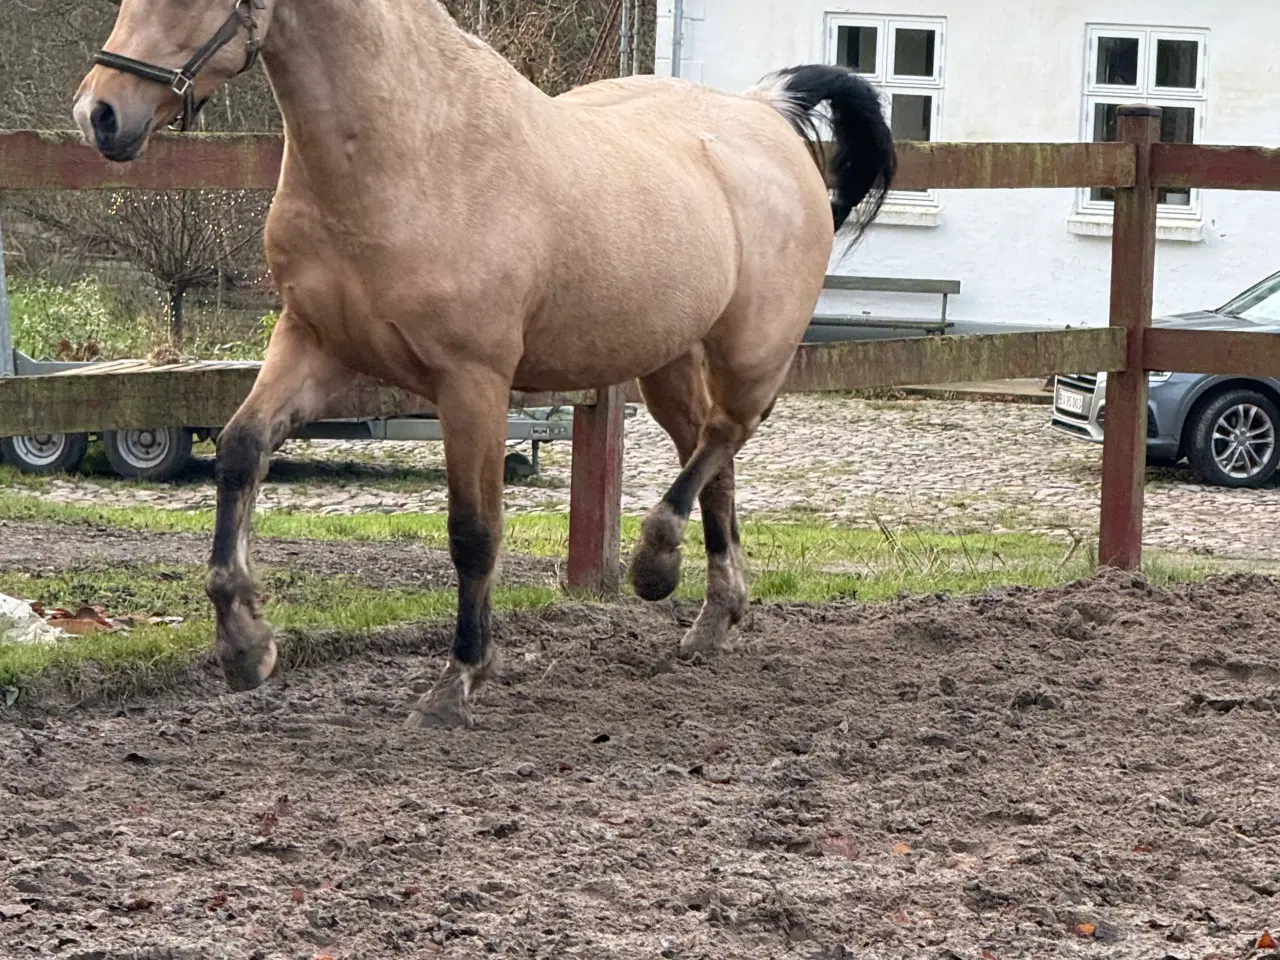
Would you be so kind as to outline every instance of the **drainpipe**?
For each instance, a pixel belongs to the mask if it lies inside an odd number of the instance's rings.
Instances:
[[[683,40],[684,10],[684,0],[674,0],[673,17],[673,39],[671,76],[677,78],[681,76],[681,67]]]
[[[8,305],[3,258],[3,239],[0,235],[0,377],[6,377],[15,375],[15,360]]]
[[[631,0],[622,0],[621,7],[619,77],[626,77],[632,72],[630,68],[631,52],[630,48],[631,30],[630,26]]]

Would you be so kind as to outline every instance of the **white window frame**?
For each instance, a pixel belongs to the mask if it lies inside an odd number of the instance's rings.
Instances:
[[[1209,30],[1126,24],[1090,23],[1087,28],[1086,54],[1081,132],[1082,142],[1093,142],[1096,107],[1100,104],[1142,103],[1162,107],[1189,107],[1195,109],[1194,142],[1203,143],[1208,103],[1207,91]],[[1197,84],[1195,88],[1162,88],[1156,86],[1156,43],[1160,40],[1195,41],[1199,46],[1197,60]],[[1138,86],[1097,83],[1099,40],[1103,37],[1122,37],[1139,39]],[[1192,188],[1188,205],[1160,204],[1157,208],[1158,220],[1173,224],[1199,223],[1202,219],[1202,191]],[[1078,213],[1089,218],[1112,218],[1115,205],[1110,201],[1092,200],[1089,187],[1079,191]]]
[[[876,72],[860,74],[878,90],[886,120],[890,122],[893,95],[927,95],[932,97],[932,112],[930,120],[931,141],[939,141],[942,127],[945,75],[946,18],[827,12],[825,19],[826,47],[826,63],[837,64],[839,51],[839,30],[843,27],[871,27],[876,29]],[[896,33],[900,29],[928,29],[935,33],[934,60],[934,73],[932,77],[902,76],[891,73]],[[905,220],[900,222],[934,226],[937,219],[927,219],[929,214],[938,212],[939,202],[937,191],[931,189],[924,191],[908,191],[892,190],[887,194],[885,207],[879,220],[885,222],[898,222],[891,218],[895,208],[907,214],[925,215],[926,219],[917,221]]]

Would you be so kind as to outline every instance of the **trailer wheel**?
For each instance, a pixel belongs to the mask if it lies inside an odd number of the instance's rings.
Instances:
[[[520,452],[511,452],[506,455],[504,461],[504,481],[509,484],[516,483],[531,478],[537,472],[531,460]]]
[[[186,426],[165,428],[107,431],[102,434],[105,454],[112,469],[122,477],[160,482],[171,480],[180,473],[189,461],[192,447],[192,433]]]
[[[0,438],[0,458],[23,473],[40,474],[70,473],[77,469],[85,456],[88,446],[88,434],[43,434]]]

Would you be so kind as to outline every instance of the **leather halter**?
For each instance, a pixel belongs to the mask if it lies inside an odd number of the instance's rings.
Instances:
[[[235,76],[245,72],[253,67],[257,60],[261,44],[253,11],[262,8],[264,0],[236,0],[234,9],[211,39],[199,48],[181,69],[175,70],[101,50],[92,57],[94,63],[167,86],[184,101],[182,113],[172,126],[181,131],[189,130],[205,101],[196,102],[194,90],[196,77],[222,48],[232,41],[242,28],[247,32],[245,62]]]

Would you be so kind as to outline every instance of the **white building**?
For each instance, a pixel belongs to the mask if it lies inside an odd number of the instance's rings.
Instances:
[[[1280,3],[1275,0],[865,0],[684,0],[681,76],[725,90],[743,90],[774,69],[801,63],[840,63],[858,69],[882,90],[895,134],[908,140],[1068,142],[1113,137],[1115,104],[1145,101],[1165,108],[1164,139],[1180,142],[1280,146]],[[959,280],[964,286],[949,308],[954,318],[1053,325],[1107,322],[1110,262],[1110,203],[1095,191],[969,191],[895,194],[867,238],[833,273]],[[1280,193],[1193,191],[1168,194],[1160,207],[1155,314],[1215,306],[1280,268]],[[888,298],[875,304],[860,294],[857,307],[904,316],[929,316],[934,305],[917,297]],[[673,0],[659,0],[658,73],[671,72]]]

